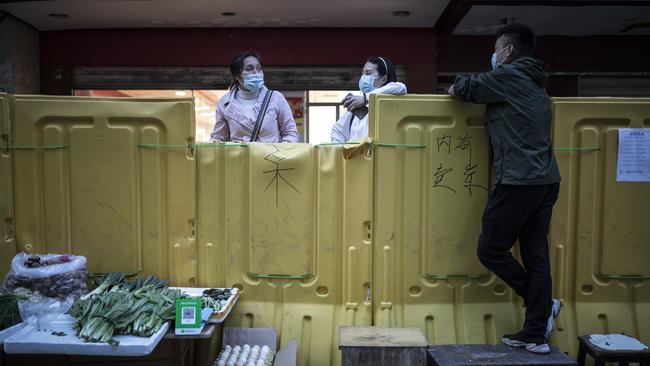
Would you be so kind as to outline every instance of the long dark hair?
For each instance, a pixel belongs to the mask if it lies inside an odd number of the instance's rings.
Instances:
[[[377,66],[377,70],[380,76],[387,75],[387,80],[382,86],[390,82],[396,82],[397,80],[394,64],[386,57],[378,57],[373,56],[368,58],[367,61]]]
[[[261,63],[261,56],[257,52],[253,51],[245,51],[241,52],[234,56],[230,63],[230,71],[232,79],[229,89],[231,89],[238,84],[236,77],[240,76],[243,70],[244,64],[244,60],[248,57],[254,57]]]

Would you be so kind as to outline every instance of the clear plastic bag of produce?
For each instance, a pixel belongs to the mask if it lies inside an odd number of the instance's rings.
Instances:
[[[3,286],[7,289],[12,291],[18,288],[24,288],[36,292],[44,296],[63,300],[68,297],[80,297],[88,292],[87,283],[88,275],[85,257],[65,254],[32,255],[22,252],[13,257],[10,272],[6,275]]]
[[[23,321],[32,322],[36,321],[41,322],[45,319],[57,318],[59,317],[72,318],[66,313],[74,303],[75,298],[69,297],[64,300],[59,300],[55,298],[48,298],[32,294],[27,299],[18,301],[18,307],[20,315]],[[24,293],[26,292],[20,290],[19,288],[19,292]]]

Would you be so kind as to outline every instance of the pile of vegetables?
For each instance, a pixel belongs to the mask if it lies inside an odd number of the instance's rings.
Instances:
[[[274,357],[274,353],[269,347],[265,345],[261,347],[257,345],[251,346],[245,343],[242,348],[238,345],[233,347],[230,345],[226,345],[218,357],[213,366],[271,366]]]
[[[204,290],[201,298],[202,300],[202,308],[211,308],[215,311],[220,311],[226,304],[231,295],[231,289],[223,289],[213,288],[211,289]]]
[[[100,285],[90,293],[77,300],[68,312],[76,319],[74,328],[78,336],[88,342],[104,342],[114,345],[120,344],[113,339],[113,335],[132,335],[148,337],[157,332],[165,322],[175,318],[175,300],[183,297],[180,290],[167,288],[167,282],[153,276],[132,281],[125,281],[123,273],[117,272],[107,274]]]

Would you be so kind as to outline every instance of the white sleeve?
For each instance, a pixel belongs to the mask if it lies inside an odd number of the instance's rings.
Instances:
[[[390,82],[385,85],[370,92],[370,94],[388,94],[399,95],[406,94],[407,90],[406,85],[400,82]]]
[[[332,143],[342,143],[347,142],[350,138],[350,126],[349,124],[352,113],[348,111],[346,111],[333,126],[331,133],[331,139]]]

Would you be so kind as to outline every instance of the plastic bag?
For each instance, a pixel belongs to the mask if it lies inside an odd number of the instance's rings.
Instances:
[[[88,275],[86,263],[86,258],[82,256],[50,254],[44,255],[30,255],[22,252],[13,257],[11,268],[4,281],[4,287],[11,291],[21,287],[39,293],[43,296],[61,299],[69,297],[80,297],[88,292],[87,283]]]
[[[47,315],[63,315],[68,311],[73,304],[75,300],[73,297],[69,297],[64,300],[59,301],[59,300],[52,298],[45,298],[41,297],[27,300],[21,300],[18,302],[18,306],[21,318],[25,321],[30,318],[33,317],[40,319]]]
[[[76,256],[68,254],[62,254],[32,255],[22,252],[13,257],[11,266],[13,272],[26,277],[35,278],[44,278],[77,270],[87,270],[85,256]],[[50,262],[55,263],[38,267],[29,267],[26,263],[36,261],[41,263]],[[38,258],[33,261],[32,258]]]

